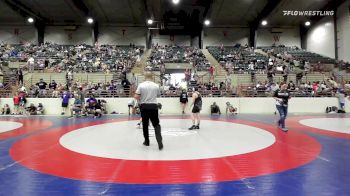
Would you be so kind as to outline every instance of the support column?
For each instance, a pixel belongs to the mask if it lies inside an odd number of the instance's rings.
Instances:
[[[254,47],[255,49],[256,45],[257,29],[257,26],[255,25],[250,25],[249,30],[249,45],[250,47]]]
[[[335,59],[338,60],[339,58],[338,43],[338,34],[337,19],[337,8],[335,8],[334,11],[333,19],[334,23],[334,35],[335,51]]]
[[[203,49],[204,45],[203,47],[204,43],[203,45],[204,35],[204,30],[202,29],[200,33],[199,39],[199,43],[200,49]]]
[[[96,22],[93,27],[93,45],[94,45],[98,42],[99,32],[99,26],[97,22]]]
[[[148,29],[146,35],[146,47],[147,49],[151,49],[152,45],[152,33],[150,29]]]
[[[191,35],[191,47],[201,48],[200,45],[200,35]]]
[[[37,30],[37,41],[39,45],[44,43],[45,28],[45,24],[43,22],[37,21],[35,24],[35,26]]]
[[[299,27],[300,34],[301,48],[306,50],[307,48],[307,36],[308,28],[306,28],[302,23]]]

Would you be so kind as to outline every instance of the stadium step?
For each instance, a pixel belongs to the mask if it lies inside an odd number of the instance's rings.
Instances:
[[[142,74],[144,72],[147,62],[148,59],[151,53],[151,49],[146,49],[144,53],[141,58],[141,61],[136,63],[136,64],[131,71],[133,73],[138,74]]]
[[[202,49],[202,51],[206,58],[213,67],[214,65],[214,67],[216,71],[215,82],[221,81],[225,80],[225,79],[227,72],[220,64],[209,52],[207,49]]]
[[[255,49],[254,52],[259,53],[265,56],[268,56],[268,54],[262,50],[260,49]]]

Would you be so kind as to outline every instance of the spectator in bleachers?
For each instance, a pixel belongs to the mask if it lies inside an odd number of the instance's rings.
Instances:
[[[131,85],[128,79],[125,77],[122,81],[121,83],[123,87],[124,93],[126,93],[128,96],[130,93],[130,85]]]
[[[56,90],[57,86],[57,82],[56,84],[55,80],[52,80],[49,85],[49,89],[54,90]]]
[[[18,85],[22,86],[24,84],[23,81],[23,73],[22,69],[18,69],[17,71]]]
[[[293,91],[297,88],[295,87],[299,85],[295,85],[293,81],[290,81],[288,84],[288,89],[289,91]]]
[[[28,69],[30,73],[34,72],[35,61],[33,57],[29,57],[31,58],[28,58],[27,65],[28,65]]]
[[[304,75],[303,70],[298,67],[298,68],[295,69],[296,75],[296,84],[298,87],[301,83],[303,76]]]
[[[46,93],[46,89],[47,83],[42,80],[44,79],[39,79],[41,80],[37,83],[36,84],[36,85],[39,89],[39,97],[45,97]]]
[[[210,81],[213,82],[214,82],[214,74],[215,70],[214,66],[210,66],[209,71]]]
[[[273,77],[275,74],[273,70],[274,69],[269,69],[267,73],[267,78],[269,83],[273,83]]]

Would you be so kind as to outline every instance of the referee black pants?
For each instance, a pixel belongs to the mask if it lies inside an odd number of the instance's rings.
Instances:
[[[161,144],[162,144],[161,127],[159,123],[158,107],[157,104],[142,104],[140,108],[141,110],[142,123],[143,129],[143,133],[145,140],[146,143],[149,143],[149,132],[148,128],[149,124],[149,119],[155,129],[155,134],[158,145]]]

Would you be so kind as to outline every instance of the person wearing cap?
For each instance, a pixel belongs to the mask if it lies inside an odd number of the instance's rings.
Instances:
[[[151,121],[153,126],[155,130],[155,134],[158,145],[159,150],[162,150],[163,148],[162,138],[161,133],[161,127],[159,123],[159,115],[158,110],[157,97],[160,96],[160,90],[159,85],[151,81],[152,79],[152,73],[150,72],[145,72],[145,81],[138,85],[137,89],[135,93],[135,99],[139,101],[140,106],[142,121],[143,132],[144,138],[145,139],[143,144],[146,146],[150,146],[149,136],[149,132],[148,128],[149,124],[149,120]]]

